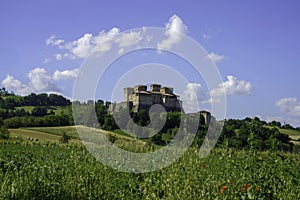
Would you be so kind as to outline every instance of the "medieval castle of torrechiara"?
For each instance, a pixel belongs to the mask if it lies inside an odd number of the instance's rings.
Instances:
[[[138,85],[133,88],[131,87],[124,88],[124,101],[119,103],[113,103],[110,108],[110,112],[119,110],[125,107],[127,107],[134,112],[138,112],[141,110],[149,110],[150,107],[155,104],[159,104],[163,106],[167,112],[184,112],[182,108],[182,102],[179,98],[179,96],[173,93],[173,88],[169,87],[163,87],[159,84],[153,84],[150,86],[150,90],[147,90],[147,85]],[[212,117],[210,113],[206,111],[200,111],[199,113],[204,117],[205,123],[209,123]]]

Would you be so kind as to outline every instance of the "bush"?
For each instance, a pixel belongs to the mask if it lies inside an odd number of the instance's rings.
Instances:
[[[68,143],[71,138],[69,135],[67,135],[65,131],[64,131],[61,139],[60,140],[61,143]]]
[[[9,139],[9,136],[10,134],[6,126],[1,126],[0,129],[0,139]]]

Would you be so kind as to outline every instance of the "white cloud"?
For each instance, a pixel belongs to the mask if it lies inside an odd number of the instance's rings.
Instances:
[[[58,38],[54,35],[51,35],[46,41],[46,45],[58,46],[61,50],[62,49],[64,48],[64,40],[60,39],[56,39]]]
[[[5,79],[2,82],[3,87],[5,87],[8,91],[12,91],[16,93],[21,95],[25,95],[30,93],[34,91],[33,90],[27,86],[23,84],[18,80],[13,77],[14,76],[7,75]]]
[[[1,82],[2,84],[7,90],[12,91],[16,94],[21,95],[27,95],[33,92],[36,93],[54,93],[61,94],[62,91],[55,81],[59,80],[64,79],[76,78],[78,73],[78,69],[60,71],[56,70],[53,75],[47,72],[44,68],[39,68],[39,67],[30,71],[27,76],[29,81],[28,84],[25,84],[20,81],[9,75]]]
[[[59,91],[60,93],[60,90],[54,82],[51,75],[43,68],[35,68],[29,72],[28,76],[30,83],[29,81],[29,86],[38,92],[51,91]]]
[[[213,53],[208,54],[207,59],[210,59],[215,62],[219,62],[223,60],[224,59],[224,55],[219,55],[212,52]]]
[[[99,34],[95,36],[90,33],[86,33],[81,37],[73,41],[65,42],[64,40],[60,40],[56,39],[56,37],[52,35],[51,37],[47,39],[46,44],[48,45],[57,46],[61,49],[68,50],[62,54],[55,54],[56,60],[61,60],[64,56],[71,59],[80,58],[86,58],[92,51],[99,52],[104,52],[109,51],[114,43],[118,45],[119,49],[119,52],[123,52],[125,48],[134,45],[136,45],[142,40],[141,31],[132,31],[125,33],[120,33],[120,30],[117,28],[113,28],[107,32],[103,31],[99,32]]]
[[[114,40],[118,37],[120,33],[118,32],[120,31],[117,27],[113,28],[109,31],[107,33],[104,31],[100,32],[98,35],[93,38],[93,47],[95,52],[105,52],[110,50],[112,46]]]
[[[56,60],[62,60],[63,56],[62,54],[56,54],[55,56]]]
[[[275,121],[284,123],[282,122],[284,122],[284,118],[280,116],[265,116],[257,115],[257,117],[258,117],[262,120],[267,121],[265,122],[270,122]]]
[[[167,37],[168,38],[164,40],[157,44],[158,49],[169,49],[175,44],[181,41],[182,37],[181,33],[182,34],[186,34],[188,31],[187,27],[183,22],[177,15],[173,15],[169,20],[169,23],[166,24],[166,30],[165,34]]]
[[[94,35],[87,33],[82,37],[80,38],[76,41],[72,42],[73,46],[72,44],[71,52],[76,56],[80,58],[84,58],[88,56],[93,48],[92,40]]]
[[[202,103],[207,102],[208,98],[208,94],[206,90],[198,83],[188,83],[185,90],[184,91],[182,95],[181,93],[181,99],[183,102],[183,108],[186,113],[191,113],[200,111],[199,110],[199,104]]]
[[[49,63],[50,61],[50,59],[49,58],[45,58],[43,62],[45,64]]]
[[[290,116],[295,117],[300,117],[300,100],[299,102],[297,98],[282,98],[275,103],[275,104],[281,111],[282,112]]]
[[[119,36],[116,40],[116,41],[119,45],[119,47],[126,47],[134,45],[137,45],[138,44],[140,40],[142,40],[141,32],[137,32],[131,31],[128,33],[124,33]]]
[[[230,75],[231,76],[227,76],[227,81],[224,82],[220,84],[218,88],[213,89],[211,92],[211,96],[214,97],[219,97],[224,95],[224,91],[225,92],[227,96],[234,95],[250,95],[252,86],[251,83],[244,80],[239,80],[235,77]]]
[[[300,127],[300,117],[290,116],[285,117],[279,116],[258,116],[260,119],[265,121],[268,122],[276,121],[281,122],[282,125],[287,124],[289,124],[293,126],[294,127]]]
[[[51,35],[46,41],[46,45],[56,46],[56,47],[65,52],[61,52],[55,55],[56,60],[60,60],[65,57],[71,59],[82,58],[86,58],[92,51],[97,52],[101,52],[103,53],[109,51],[113,45],[117,45],[118,51],[120,54],[124,52],[126,48],[134,45],[138,45],[143,38],[144,28],[140,31],[133,31],[121,33],[119,28],[114,27],[107,32],[103,31],[99,32],[97,36],[90,33],[86,33],[81,37],[72,41],[66,41],[62,39],[58,39],[55,35]],[[165,48],[169,49],[175,44],[181,41],[182,37],[182,34],[186,34],[188,30],[186,26],[183,22],[177,15],[173,15],[169,20],[169,23],[166,24],[166,29],[165,34],[168,38],[157,44],[157,48]],[[151,37],[147,34],[145,40],[150,42]],[[64,55],[67,54],[67,56]]]
[[[75,69],[71,70],[67,70],[61,71],[56,70],[53,75],[53,79],[56,80],[61,80],[65,79],[76,78],[78,75],[79,69]]]

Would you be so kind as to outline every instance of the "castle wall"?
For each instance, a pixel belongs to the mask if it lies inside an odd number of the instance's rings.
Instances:
[[[124,101],[130,101],[130,94],[131,96],[134,92],[134,88],[128,87],[126,88],[124,88]]]
[[[150,86],[150,91],[147,91],[147,86],[143,85],[139,85],[134,87],[135,88],[125,88],[124,91],[124,97],[126,101],[132,102],[132,108],[134,112],[137,112],[142,109],[148,110],[152,105],[156,104],[160,104],[164,106],[167,111],[181,111],[181,104],[177,96],[173,94],[173,88],[167,87],[160,88],[162,86],[158,84],[154,84]]]

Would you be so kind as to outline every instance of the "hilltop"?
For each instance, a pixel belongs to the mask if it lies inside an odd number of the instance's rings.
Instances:
[[[50,127],[60,126],[74,126],[74,116],[77,120],[77,125],[82,125],[88,127],[100,128],[116,135],[122,135],[125,137],[132,138],[128,133],[121,130],[115,121],[109,110],[111,103],[102,100],[94,101],[90,100],[82,103],[77,101],[73,102],[60,95],[54,94],[31,94],[27,96],[20,96],[9,93],[3,88],[0,92],[0,125],[4,126],[11,129],[12,135],[19,131],[28,134],[29,129],[23,130],[27,127],[32,127],[31,130],[35,127],[48,127],[42,130],[52,134],[61,136],[61,132],[55,132],[55,129]],[[227,146],[231,148],[240,149],[276,150],[291,151],[297,150],[299,142],[300,128],[295,128],[287,124],[283,125],[275,121],[267,123],[256,117],[255,118],[235,119],[231,119],[225,120],[223,129],[218,141],[218,146]],[[122,126],[133,135],[138,133],[143,135],[146,139],[141,139],[145,142],[149,142],[158,145],[163,146],[169,143],[174,137],[179,130],[181,118],[186,116],[191,120],[196,122],[195,117],[198,114],[192,116],[180,112],[152,113],[152,116],[155,121],[151,122],[147,110],[142,109],[137,112],[130,111],[130,116],[133,121],[140,126],[145,126],[151,123],[158,123],[165,118],[168,119],[160,131],[152,137],[147,138],[152,129],[132,129],[128,120],[124,116],[126,110],[118,109],[115,115],[117,120],[121,119]],[[206,134],[208,126],[207,119],[204,118],[202,114],[198,113],[199,115],[198,130],[193,145],[200,146]],[[95,109],[97,119],[92,120],[90,109]],[[72,103],[80,108],[72,112]],[[11,128],[22,128],[18,130],[12,130]]]

